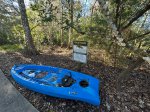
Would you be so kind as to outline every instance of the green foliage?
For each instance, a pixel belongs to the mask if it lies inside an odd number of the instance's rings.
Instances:
[[[63,0],[61,3],[59,0],[53,1],[55,0],[45,0],[47,1],[39,0],[32,1],[31,8],[27,8],[27,13],[30,26],[32,34],[36,47],[40,49],[40,46],[45,45],[62,45],[62,42],[65,46],[68,42],[69,30],[72,26],[73,32],[71,35],[71,41],[76,40],[81,40],[88,41],[90,47],[101,49],[108,51],[111,55],[121,61],[121,58],[130,55],[128,54],[137,55],[133,51],[123,47],[117,46],[115,38],[112,34],[112,30],[106,19],[107,18],[102,12],[97,4],[89,4],[86,6],[80,1],[74,0],[73,9],[73,22],[71,22],[70,16],[71,14],[69,0],[67,1]],[[119,2],[118,0],[109,0],[108,3],[109,16],[108,18],[112,19],[112,22],[116,23],[118,30],[126,25],[129,21],[131,19],[137,14],[139,10],[144,8],[144,6],[149,2],[146,0],[124,0]],[[126,30],[122,32],[122,38],[131,46],[136,49],[140,49],[145,50],[149,48],[150,43],[149,34],[139,37],[142,34],[149,32],[150,27],[149,23],[149,19],[146,19],[146,17],[150,18],[149,17],[150,12],[148,11],[139,18],[131,25]],[[1,27],[0,30],[0,44],[13,43],[19,43],[24,44],[24,34],[19,15],[15,16],[13,15],[7,16],[6,10],[1,11],[4,8],[0,8],[0,18],[4,22],[0,23]],[[87,11],[87,15],[83,15],[83,8],[91,6],[91,10]]]
[[[0,3],[0,21],[1,19],[0,24],[0,45],[5,44],[11,44],[16,43],[18,42],[12,30],[14,26],[18,24],[19,21],[20,23],[20,20],[18,20],[17,15],[17,10],[14,9],[16,8],[12,5],[12,1],[10,1],[2,0]]]
[[[14,45],[8,44],[4,44],[6,45],[0,45],[0,51],[13,52],[19,51],[23,49],[21,45],[17,44],[12,44]]]
[[[52,4],[52,0],[48,0],[44,1],[40,0],[38,1],[33,4],[31,4],[31,8],[33,11],[37,11],[39,16],[40,18],[41,16],[41,20],[44,22],[52,22],[56,17],[56,15],[54,14],[57,9],[57,6],[55,6]]]

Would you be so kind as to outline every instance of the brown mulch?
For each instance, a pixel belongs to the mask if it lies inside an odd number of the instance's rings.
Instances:
[[[56,98],[40,94],[29,90],[17,84],[12,78],[10,74],[10,70],[13,65],[16,64],[37,64],[55,66],[70,69],[76,71],[77,71],[78,67],[78,63],[75,62],[71,60],[71,51],[63,48],[57,48],[57,49],[42,51],[44,52],[39,55],[35,56],[29,56],[19,52],[9,53],[0,52],[0,67],[4,73],[7,77],[14,85],[20,92],[23,95],[41,112],[101,112],[136,112],[150,112],[150,73],[148,68],[149,66],[144,65],[140,68],[132,72],[129,80],[124,82],[122,86],[121,92],[117,92],[116,89],[116,79],[119,74],[123,69],[113,67],[104,65],[102,62],[94,61],[91,60],[85,65],[81,68],[81,72],[89,74],[100,79],[101,83],[100,93],[101,97],[101,105],[100,107],[96,107],[89,104],[78,101],[69,100],[58,98]]]

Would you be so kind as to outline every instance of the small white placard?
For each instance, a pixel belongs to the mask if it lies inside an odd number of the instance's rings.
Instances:
[[[87,63],[87,56],[82,54],[77,53],[73,53],[73,60],[77,61],[78,62]]]
[[[73,60],[79,62],[83,63],[87,63],[87,42],[85,41],[74,41],[73,44]]]
[[[87,46],[83,46],[73,45],[74,52],[86,54],[87,52]]]

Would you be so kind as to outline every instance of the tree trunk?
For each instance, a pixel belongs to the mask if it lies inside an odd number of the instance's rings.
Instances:
[[[18,0],[18,3],[21,15],[22,24],[24,29],[25,35],[25,40],[27,51],[27,53],[34,55],[38,54],[38,52],[35,47],[33,41],[30,28],[29,25],[27,16],[26,12],[25,3],[24,5],[24,0]]]
[[[63,47],[63,34],[64,32],[62,27],[60,32],[61,34],[60,33],[61,39],[61,47]]]
[[[69,13],[70,11],[69,16],[71,22],[71,26],[73,26],[73,3],[74,5],[73,0],[70,0],[69,9],[70,7],[69,11],[70,9]],[[69,32],[68,45],[68,49],[70,46],[71,40],[71,36],[73,32],[73,28],[71,27],[69,28]]]
[[[62,4],[60,2],[61,6],[61,29],[60,33],[61,43],[61,48],[63,45],[63,36],[64,32],[63,27],[63,11],[64,9]]]

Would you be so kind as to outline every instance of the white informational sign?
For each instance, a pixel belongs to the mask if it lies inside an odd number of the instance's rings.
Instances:
[[[74,41],[73,44],[73,60],[79,62],[83,63],[87,63],[87,42],[85,41]]]
[[[74,45],[73,48],[75,53],[76,52],[86,54],[87,54],[87,46],[81,46],[79,47],[78,45]]]
[[[87,57],[88,56],[84,55],[78,53],[74,53],[74,57],[73,55],[75,61],[77,61],[83,63],[87,63]]]

